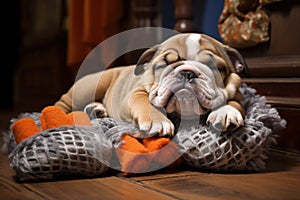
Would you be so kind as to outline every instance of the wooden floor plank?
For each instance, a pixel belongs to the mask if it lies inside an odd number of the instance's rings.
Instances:
[[[264,200],[271,199],[278,199],[279,200],[286,199],[293,200],[291,199],[300,200],[300,163],[298,157],[287,159],[287,155],[277,156],[276,163],[273,159],[266,171],[261,173],[239,174],[225,174],[201,173],[179,176],[168,176],[150,179],[145,178],[143,179],[140,177],[139,181],[151,189],[158,190],[168,194],[171,194],[176,197],[186,199],[194,199],[198,198],[202,199],[236,199],[240,200],[255,199],[260,199]]]
[[[112,200],[119,199],[127,199],[134,200],[147,199],[150,197],[157,200],[161,199],[172,200],[171,196],[164,195],[164,194],[156,191],[145,188],[128,180],[120,178],[114,177],[105,177],[103,178],[92,179],[78,180],[73,180],[53,182],[34,183],[30,183],[24,184],[28,189],[34,191],[42,196],[46,197],[48,199],[62,199],[67,200],[86,199],[90,200],[95,199],[99,200],[100,199]]]
[[[41,199],[41,197],[33,192],[29,190],[26,189],[22,184],[16,183],[16,182],[13,178],[15,174],[14,170],[10,167],[10,159],[8,159],[8,155],[1,152],[0,153],[0,199],[6,200],[15,199],[30,200]],[[2,148],[3,144],[2,137],[0,137],[0,145]]]
[[[178,170],[172,169],[174,170],[164,170],[156,171],[150,174],[141,175],[129,176],[129,178],[135,181],[141,182],[142,181],[152,180],[168,178],[170,178],[179,177],[196,175],[200,172],[194,171],[192,171],[187,169],[181,170],[183,169],[176,169]]]
[[[41,197],[35,193],[31,191],[26,189],[23,185],[15,183],[14,181],[6,177],[1,176],[0,179],[0,199],[6,200],[10,200],[12,199],[17,200],[15,199],[26,200],[32,200],[41,199]]]
[[[163,192],[171,194],[179,198],[188,199],[202,198],[209,199],[237,199],[241,200],[250,199],[260,199],[264,200],[271,199],[276,199],[280,200],[285,199],[299,199],[300,195],[299,188],[300,183],[299,179],[300,177],[285,177],[285,174],[277,175],[278,174],[234,175],[228,175],[210,174],[200,173],[196,176],[191,176],[172,178],[155,180],[144,182],[142,182],[150,188],[157,189]]]

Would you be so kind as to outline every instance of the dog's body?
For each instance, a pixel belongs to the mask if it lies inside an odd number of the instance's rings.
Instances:
[[[243,109],[239,102],[241,98],[239,91],[241,79],[238,74],[242,74],[246,69],[246,65],[240,54],[236,50],[224,45],[210,37],[202,34],[180,34],[172,37],[161,44],[150,49],[143,53],[136,65],[114,68],[86,76],[76,82],[72,88],[65,94],[61,98],[55,105],[61,107],[64,111],[68,112],[86,107],[88,114],[97,111],[105,115],[107,111],[108,116],[138,124],[141,130],[151,135],[155,134],[164,135],[173,135],[174,131],[174,126],[164,113],[175,113],[183,118],[192,119],[208,114],[207,122],[220,131],[226,131],[232,127],[237,128],[243,124]],[[104,107],[98,103],[89,104],[95,101],[103,102]]]

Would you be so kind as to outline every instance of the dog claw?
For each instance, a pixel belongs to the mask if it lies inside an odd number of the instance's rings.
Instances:
[[[85,105],[84,112],[92,119],[99,118],[103,118],[108,116],[106,110],[106,109],[103,104],[102,104],[98,102],[95,102],[91,103],[86,106]]]
[[[158,134],[163,131],[161,130],[163,129],[161,125],[162,124],[152,123],[152,126],[149,132],[149,135],[152,136],[156,135],[158,132]]]
[[[218,131],[232,131],[243,125],[243,119],[241,114],[238,110],[233,107],[229,105],[226,105],[221,107],[216,110],[212,111],[209,115],[207,120],[207,124],[214,129]]]
[[[145,123],[142,125],[140,125],[140,129],[141,131],[146,133],[147,135],[151,137],[156,135],[161,136],[173,136],[174,134],[174,126],[172,122],[166,121],[162,121],[156,122],[152,121],[151,123]]]

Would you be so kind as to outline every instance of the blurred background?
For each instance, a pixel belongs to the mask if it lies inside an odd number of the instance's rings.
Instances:
[[[1,111],[7,110],[28,111],[38,111],[47,105],[53,103],[61,94],[67,90],[74,81],[74,76],[83,59],[98,43],[119,32],[137,27],[148,26],[156,26],[173,29],[175,25],[174,0],[154,1],[114,0],[108,1],[79,0],[74,2],[65,0],[14,0],[6,1],[2,7],[2,40],[3,48],[1,68],[0,91],[1,91],[0,106]],[[196,15],[191,17],[195,25],[195,31],[205,32],[218,38],[217,22],[223,6],[223,0],[218,0],[213,3],[209,1],[195,1],[194,7]],[[129,63],[123,59],[113,65]],[[73,31],[69,39],[68,31]],[[94,26],[94,28],[87,27]]]

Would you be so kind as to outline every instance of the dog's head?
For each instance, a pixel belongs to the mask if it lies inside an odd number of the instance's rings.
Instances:
[[[238,89],[241,83],[240,77],[245,76],[248,72],[247,66],[244,60],[238,51],[204,34],[179,34],[168,39],[164,42],[156,46],[145,51],[140,58],[135,69],[135,75],[145,76],[145,78],[153,84],[149,88],[149,97],[152,104],[157,107],[162,107],[166,109],[167,113],[178,113],[185,117],[191,117],[205,114],[209,111],[214,109],[224,104],[229,100],[235,98],[238,94]]]

